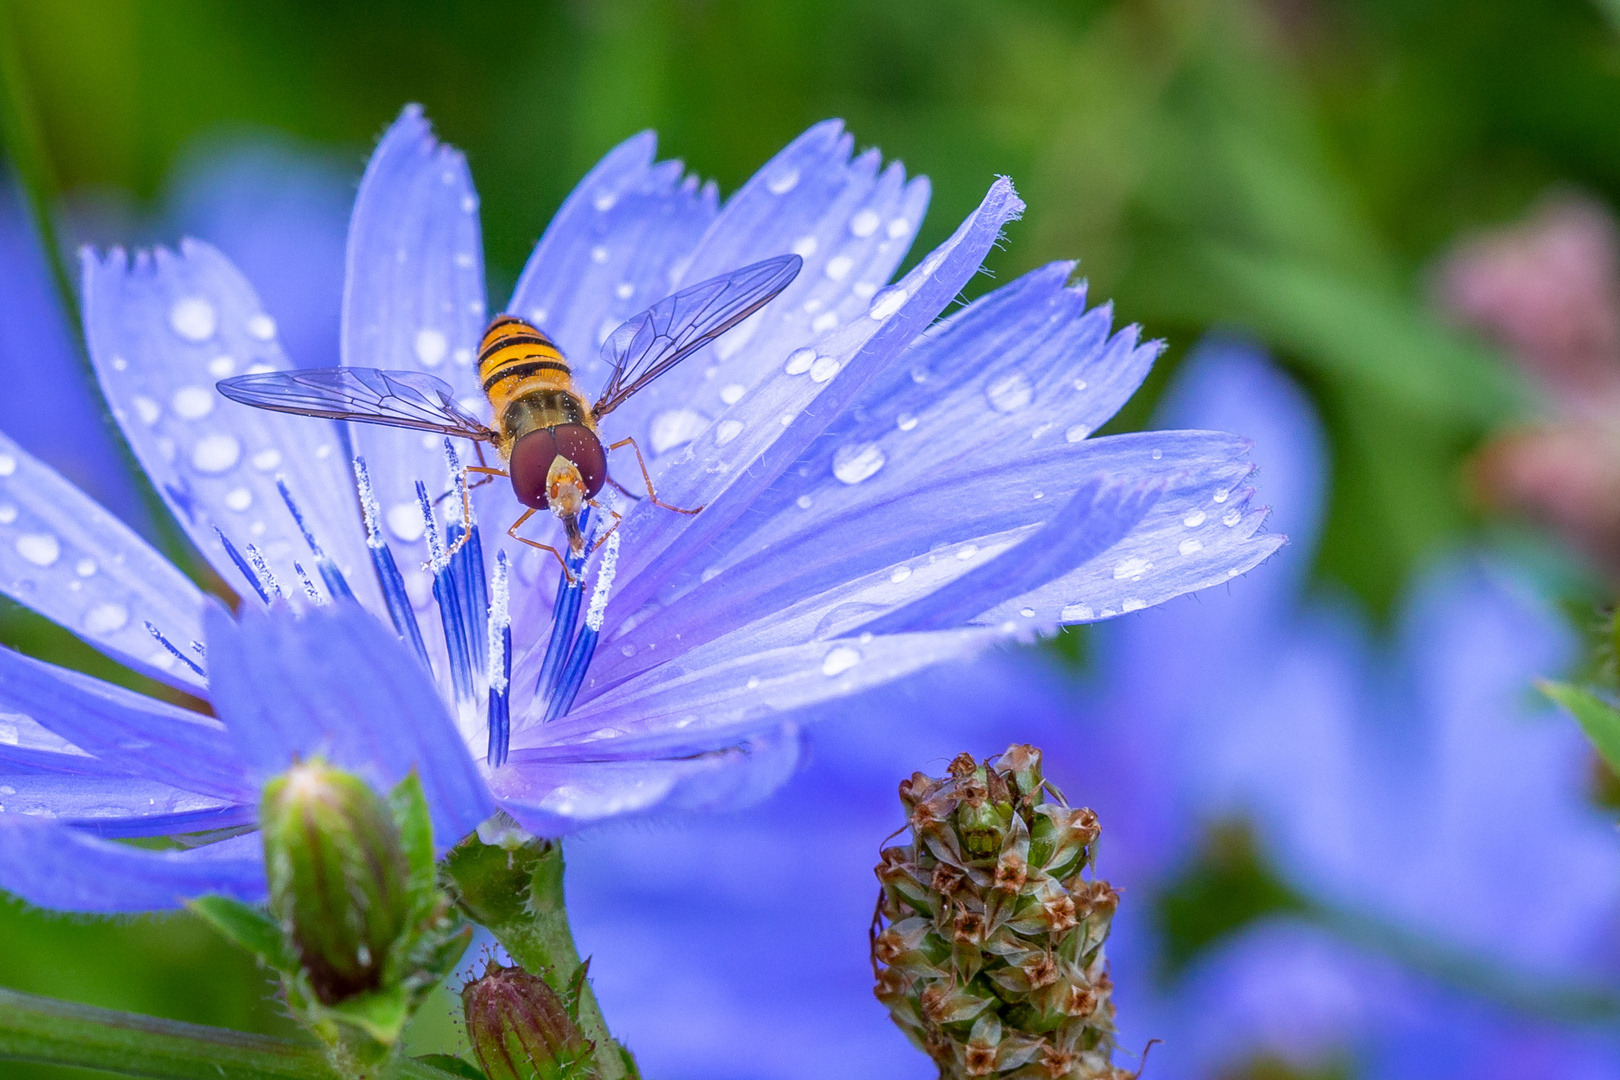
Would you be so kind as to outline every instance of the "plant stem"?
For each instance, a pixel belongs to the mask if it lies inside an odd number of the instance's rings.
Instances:
[[[93,1068],[156,1080],[338,1080],[318,1046],[223,1029],[92,1007],[0,989],[0,1059]],[[403,1058],[386,1073],[391,1080],[448,1080],[450,1073]]]
[[[489,929],[514,960],[530,972],[541,977],[557,992],[563,994],[581,963],[571,932],[564,901],[563,882],[564,860],[559,842],[533,840],[516,847],[483,844],[475,835],[454,849],[444,864],[461,907],[474,920]],[[610,1034],[588,979],[582,982],[578,1012],[580,1032],[596,1046],[595,1060],[602,1080],[621,1080],[638,1076],[631,1056]]]

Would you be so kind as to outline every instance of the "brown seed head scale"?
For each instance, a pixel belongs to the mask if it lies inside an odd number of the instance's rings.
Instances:
[[[910,829],[909,842],[883,848],[877,874],[884,885],[872,936],[876,994],[911,1041],[936,1061],[942,1080],[997,1076],[1006,1080],[1127,1080],[1134,1074],[1114,1065],[1114,1013],[1104,945],[1120,894],[1090,873],[1100,826],[1090,809],[1072,809],[1043,777],[1041,753],[1031,746],[1014,745],[1001,755],[981,762],[964,753],[953,760],[944,779],[915,774],[901,784],[901,800]]]

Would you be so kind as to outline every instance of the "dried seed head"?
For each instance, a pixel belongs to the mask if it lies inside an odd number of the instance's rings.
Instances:
[[[1112,1065],[1114,1013],[1103,945],[1119,898],[1116,889],[1089,876],[1100,825],[1090,809],[1069,807],[1045,781],[1040,750],[1016,744],[999,758],[981,762],[966,754],[956,756],[942,780],[915,774],[901,785],[901,796],[911,827],[910,841],[884,849],[877,873],[885,888],[872,941],[877,997],[887,1005],[896,1024],[939,1065],[942,1080],[989,1076],[1060,1080],[1123,1077]]]

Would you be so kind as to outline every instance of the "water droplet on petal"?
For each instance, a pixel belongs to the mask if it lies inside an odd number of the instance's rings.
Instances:
[[[448,342],[445,334],[436,329],[424,328],[415,335],[414,350],[419,361],[428,367],[436,366],[442,362],[448,351]]]
[[[260,471],[269,471],[280,465],[282,457],[278,449],[272,447],[258,452],[251,457],[251,464]]]
[[[816,317],[811,324],[811,328],[814,332],[823,333],[837,327],[839,320],[837,313],[833,311],[828,311]]]
[[[757,689],[761,683],[760,677],[752,676],[747,680],[746,689],[751,690]]]
[[[214,394],[211,389],[195,386],[186,386],[176,391],[171,400],[171,405],[176,414],[183,419],[192,420],[201,418],[209,414],[214,406]]]
[[[835,477],[845,484],[853,485],[861,482],[878,472],[887,460],[882,450],[877,444],[869,442],[840,446],[833,455],[832,470]]]
[[[744,396],[746,389],[742,384],[729,384],[721,389],[720,396],[722,402],[728,405],[735,404]]]
[[[1183,525],[1189,528],[1195,528],[1203,524],[1206,519],[1206,514],[1200,510],[1193,510],[1183,518]]]
[[[838,359],[832,356],[823,355],[816,358],[812,364],[809,373],[811,380],[817,383],[824,383],[830,380],[838,371],[841,365]]]
[[[1230,493],[1229,490],[1220,490],[1215,492],[1212,498],[1215,503],[1224,503],[1228,498]]]
[[[615,295],[620,299],[626,300],[633,296],[635,289],[634,285],[629,282],[623,282],[615,288]]]
[[[970,560],[976,556],[980,550],[976,544],[969,543],[965,545],[956,552],[956,557],[962,561]]]
[[[1241,515],[1238,510],[1234,509],[1227,512],[1222,518],[1222,523],[1228,527],[1235,527],[1241,519]]]
[[[1065,621],[1078,621],[1089,620],[1095,618],[1095,613],[1089,605],[1083,604],[1073,604],[1062,607],[1060,614],[1060,618]]]
[[[1026,607],[1021,609],[1020,614],[1022,617],[1029,618],[1033,618],[1036,613],[1034,608]]]
[[[79,577],[84,578],[89,577],[95,574],[98,568],[95,561],[88,558],[81,558],[75,565],[75,572]]]
[[[175,302],[170,312],[170,325],[178,335],[192,341],[203,341],[213,337],[217,327],[217,317],[213,305],[206,299],[199,297],[188,297]]]
[[[897,418],[897,426],[900,431],[908,432],[916,428],[918,423],[918,419],[915,415],[908,413],[901,413]]]
[[[209,361],[207,367],[209,374],[217,378],[224,378],[229,376],[234,372],[236,365],[235,359],[228,355],[221,355]]]
[[[896,218],[891,220],[886,230],[887,236],[892,239],[898,239],[908,234],[911,230],[911,224],[906,218]]]
[[[734,440],[742,431],[744,426],[741,422],[734,420],[724,420],[716,427],[716,444],[723,446]]]
[[[591,249],[590,256],[593,262],[600,264],[607,262],[610,256],[609,249],[601,245],[596,245]]]
[[[1011,413],[1024,409],[1032,402],[1034,394],[1033,387],[1028,377],[1022,371],[1015,371],[1000,377],[989,384],[986,389],[986,393],[993,408],[998,412]]]
[[[593,201],[593,205],[598,212],[605,212],[609,210],[616,204],[618,197],[616,193],[610,192],[605,192],[597,195]]]
[[[852,293],[858,298],[868,300],[874,295],[878,287],[877,283],[866,281],[856,283],[851,288]]]
[[[61,550],[59,541],[54,535],[42,533],[20,535],[15,542],[15,551],[29,562],[43,567],[53,565],[60,556]]]
[[[1088,385],[1087,381],[1083,379],[1075,379],[1072,384],[1073,388],[1077,391],[1082,391],[1086,389]]]
[[[10,476],[15,472],[17,465],[17,460],[12,454],[0,454],[0,476]]]
[[[1139,598],[1129,597],[1123,600],[1121,607],[1123,613],[1129,613],[1143,609],[1147,606],[1145,602]]]
[[[415,502],[403,502],[394,505],[387,510],[385,517],[389,530],[400,540],[409,543],[417,541],[423,537],[426,528],[420,505]]]
[[[1151,452],[1151,458],[1154,460],[1161,460],[1163,456],[1163,453],[1161,449],[1156,449]]]
[[[217,433],[205,437],[197,442],[193,449],[191,458],[192,464],[199,471],[209,474],[223,473],[236,465],[240,457],[241,449],[239,442],[233,436]]]
[[[789,375],[798,375],[809,371],[816,358],[815,349],[804,347],[793,351],[787,358],[784,367],[785,373]]]
[[[1081,424],[1076,424],[1069,427],[1065,433],[1065,438],[1068,443],[1075,443],[1085,440],[1089,435],[1091,430],[1087,425]]]
[[[885,320],[901,309],[909,297],[907,291],[903,287],[895,286],[878,292],[873,298],[869,311],[870,317],[878,321]]]
[[[822,665],[822,672],[828,676],[836,676],[851,669],[861,662],[863,656],[857,649],[847,646],[837,646],[827,653]]]
[[[1180,542],[1178,549],[1181,555],[1191,555],[1203,549],[1201,541],[1195,538],[1190,538]]]
[[[839,255],[829,260],[824,269],[825,276],[832,281],[842,281],[853,267],[854,260],[848,255]]]
[[[800,238],[791,246],[790,251],[804,259],[808,259],[814,255],[819,246],[817,237],[813,235],[807,235]]]
[[[228,492],[224,498],[224,503],[228,509],[238,512],[246,511],[253,503],[253,492],[247,487],[238,487]]]
[[[912,575],[912,571],[910,567],[902,565],[894,568],[891,572],[890,577],[891,583],[897,584],[905,581]]]
[[[0,504],[0,524],[9,524],[15,522],[18,516],[18,508],[13,504],[5,503],[7,504]]]
[[[703,432],[709,424],[707,418],[689,409],[676,409],[661,412],[652,419],[649,431],[649,444],[654,454],[658,455],[689,442]]]
[[[798,184],[800,177],[800,170],[795,167],[789,167],[778,172],[767,180],[768,190],[774,194],[781,195],[790,191]]]
[[[113,633],[123,628],[129,620],[129,612],[122,603],[104,603],[92,606],[86,614],[84,622],[85,629],[88,633],[101,635]]]
[[[849,229],[852,234],[858,237],[866,237],[875,232],[881,223],[880,214],[867,207],[854,215],[849,224]]]
[[[1121,561],[1114,567],[1113,576],[1116,580],[1128,578],[1135,579],[1140,578],[1153,564],[1147,559],[1140,557],[1133,557]]]
[[[161,406],[151,398],[143,396],[136,396],[131,400],[138,418],[144,423],[150,426],[156,422],[161,414]]]
[[[808,495],[801,495],[796,500],[796,504],[800,509],[807,510],[811,508],[813,504],[812,498]]]
[[[246,323],[246,329],[249,335],[261,341],[269,341],[275,337],[277,328],[274,319],[267,315],[261,313],[250,317]]]

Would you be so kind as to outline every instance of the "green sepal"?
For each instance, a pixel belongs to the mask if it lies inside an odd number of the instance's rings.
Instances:
[[[470,1080],[488,1080],[487,1075],[474,1064],[460,1057],[446,1054],[433,1053],[418,1056],[413,1059],[422,1064],[428,1065],[450,1074]]]
[[[1536,685],[1546,695],[1573,715],[1604,760],[1615,773],[1620,773],[1620,709],[1585,689],[1568,683],[1540,679]]]
[[[233,899],[218,895],[209,895],[190,901],[189,908],[228,940],[256,956],[266,966],[277,971],[295,970],[298,965],[297,959],[287,946],[282,930],[268,914],[260,909]]]
[[[417,773],[413,770],[393,788],[388,797],[389,808],[400,834],[401,844],[412,874],[412,887],[432,887],[436,871],[430,815]]]
[[[317,1010],[332,1019],[358,1029],[380,1045],[391,1046],[397,1041],[412,1013],[414,1004],[413,997],[404,985],[395,985],[387,988],[354,996],[332,1006],[315,1006]]]

